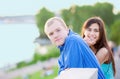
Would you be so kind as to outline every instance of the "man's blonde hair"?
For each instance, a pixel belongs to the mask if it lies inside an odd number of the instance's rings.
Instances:
[[[48,19],[45,24],[44,29],[45,34],[46,32],[46,28],[48,27],[57,21],[61,23],[61,25],[65,27],[66,29],[67,27],[67,26],[62,18],[58,17],[53,17],[49,19]]]

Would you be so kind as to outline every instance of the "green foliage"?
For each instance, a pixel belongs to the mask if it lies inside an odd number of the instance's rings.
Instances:
[[[54,57],[58,57],[59,55],[59,51],[56,47],[52,46],[51,46],[47,48],[48,50],[47,54],[41,54],[37,52],[34,54],[34,58],[33,61],[35,62],[40,61],[44,61]]]
[[[22,61],[17,64],[17,68],[21,68],[27,66],[34,64],[36,63],[34,62],[33,60],[28,62]]]
[[[101,17],[107,26],[110,26],[114,21],[114,15],[112,11],[113,11],[113,6],[109,3],[98,3],[93,6],[83,6],[81,7],[77,6],[73,6],[69,9],[68,10],[66,9],[62,10],[61,13],[62,18],[65,20],[66,24],[72,26],[71,28],[75,31],[75,32],[80,33],[82,25],[83,25],[84,21],[91,17],[96,16],[97,16]]]
[[[40,79],[40,71],[34,73],[30,75],[29,74],[29,79]]]
[[[23,79],[20,77],[15,77],[17,78],[13,78],[16,79]]]
[[[119,13],[115,15],[115,20],[120,20],[120,11]]]
[[[114,22],[110,29],[110,39],[116,43],[118,45],[120,45],[120,20],[116,20],[115,23]]]
[[[40,33],[40,37],[46,38],[46,36],[44,32],[44,26],[46,21],[50,18],[54,16],[54,13],[51,12],[45,8],[43,8],[38,12],[40,13],[36,14],[36,19],[38,28],[39,28]]]
[[[42,71],[38,71],[32,74],[27,74],[29,75],[29,79],[53,79],[57,76],[58,72],[58,67],[54,67],[52,68],[53,70],[53,74],[46,76],[42,76],[43,71],[41,70]],[[15,78],[13,79],[24,79],[20,76]]]
[[[66,9],[62,10],[61,15],[64,20],[68,26],[72,29],[77,32],[79,32],[80,25],[81,21],[80,23],[81,19],[81,16],[80,18],[79,14],[78,10],[79,12],[79,7],[77,6],[72,6],[68,11],[67,9],[65,10]]]
[[[113,7],[113,5],[109,3],[99,3],[95,4],[95,6],[93,7],[94,11],[93,10],[94,15],[99,16],[101,17],[108,26],[111,25],[114,21]]]
[[[113,5],[109,3],[96,3],[95,5],[91,6],[79,6],[75,5],[70,7],[69,9],[65,9],[61,10],[61,14],[58,16],[61,16],[63,18],[67,25],[68,26],[74,31],[78,33],[80,33],[81,29],[82,26],[85,21],[86,20],[91,17],[96,16],[98,16],[102,18],[106,26],[108,38],[116,41],[117,45],[119,42],[115,40],[117,40],[115,36],[117,35],[114,35],[115,33],[109,33],[111,32],[110,28],[114,26],[112,24],[116,22],[114,21],[120,20],[120,11],[119,13],[115,15],[113,12]],[[36,15],[37,19],[37,24],[39,28],[41,35],[41,37],[45,37],[47,38],[45,34],[43,33],[43,29],[45,21],[49,18],[55,15],[54,14],[54,13],[51,12],[44,8],[42,9],[41,9],[39,13]],[[111,35],[109,34],[113,34]]]
[[[119,14],[115,16],[113,13],[113,5],[109,3],[97,3],[93,6],[81,6],[83,7],[77,6],[71,6],[71,8],[69,9],[65,9],[61,10],[61,15],[60,15],[64,20],[68,26],[70,26],[71,29],[74,29],[72,30],[78,33],[80,33],[81,29],[82,26],[85,20],[93,16],[100,16],[103,20],[105,22],[106,26],[110,27],[110,25],[116,20],[114,19],[119,19],[118,17],[120,14]],[[47,38],[43,31],[45,22],[47,19],[55,15],[54,14],[54,13],[51,12],[44,8],[40,10],[40,11],[36,16],[37,20],[37,24],[40,31],[41,37],[45,37]]]
[[[21,68],[29,65],[34,64],[39,61],[43,61],[47,60],[51,58],[58,57],[59,55],[59,50],[54,46],[48,46],[47,49],[48,50],[47,54],[43,54],[43,55],[37,52],[36,51],[33,57],[33,60],[28,62],[23,61],[18,63],[17,66],[17,68]]]
[[[27,65],[26,62],[23,61],[17,64],[17,68],[21,68]]]
[[[80,18],[79,19],[79,28],[77,29],[79,29],[78,33],[80,33],[83,23],[89,18],[93,16],[94,16],[93,9],[93,7],[91,6],[83,6],[78,8],[78,12],[77,13]],[[89,10],[89,11],[88,12],[88,10]],[[76,17],[77,17],[77,16],[76,15]]]
[[[53,57],[58,57],[60,55],[59,50],[56,46],[49,46],[48,49],[48,56],[50,56],[50,58]]]

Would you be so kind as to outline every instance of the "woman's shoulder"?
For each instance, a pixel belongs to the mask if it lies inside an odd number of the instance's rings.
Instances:
[[[104,47],[100,48],[98,52],[108,53],[108,49]]]
[[[102,63],[106,62],[109,58],[109,53],[107,48],[103,47],[99,49],[96,55],[99,60],[100,63]]]
[[[98,53],[102,55],[103,57],[109,57],[109,52],[107,48],[103,47],[99,49]],[[107,59],[108,58],[106,58],[106,59]]]

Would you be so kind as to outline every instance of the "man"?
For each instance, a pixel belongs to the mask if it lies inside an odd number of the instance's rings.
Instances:
[[[49,19],[48,19],[45,25],[45,26],[44,30],[46,34],[53,44],[55,44],[60,50],[60,55],[58,60],[60,68],[59,73],[59,74],[66,69],[73,68],[98,68],[98,79],[105,79],[105,78],[102,71],[101,70],[97,60],[95,56],[89,47],[77,33],[75,33],[67,27],[65,23],[61,18],[57,17],[53,17]]]

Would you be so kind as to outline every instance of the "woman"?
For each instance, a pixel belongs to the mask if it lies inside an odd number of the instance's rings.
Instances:
[[[115,64],[112,52],[109,46],[108,45],[105,32],[105,28],[103,20],[99,17],[94,17],[90,18],[86,21],[85,22],[83,25],[82,29],[81,33],[82,31],[82,36],[91,49],[92,49],[98,60],[101,65],[101,67],[105,75],[106,79],[114,79],[115,74],[116,72],[115,68]]]

